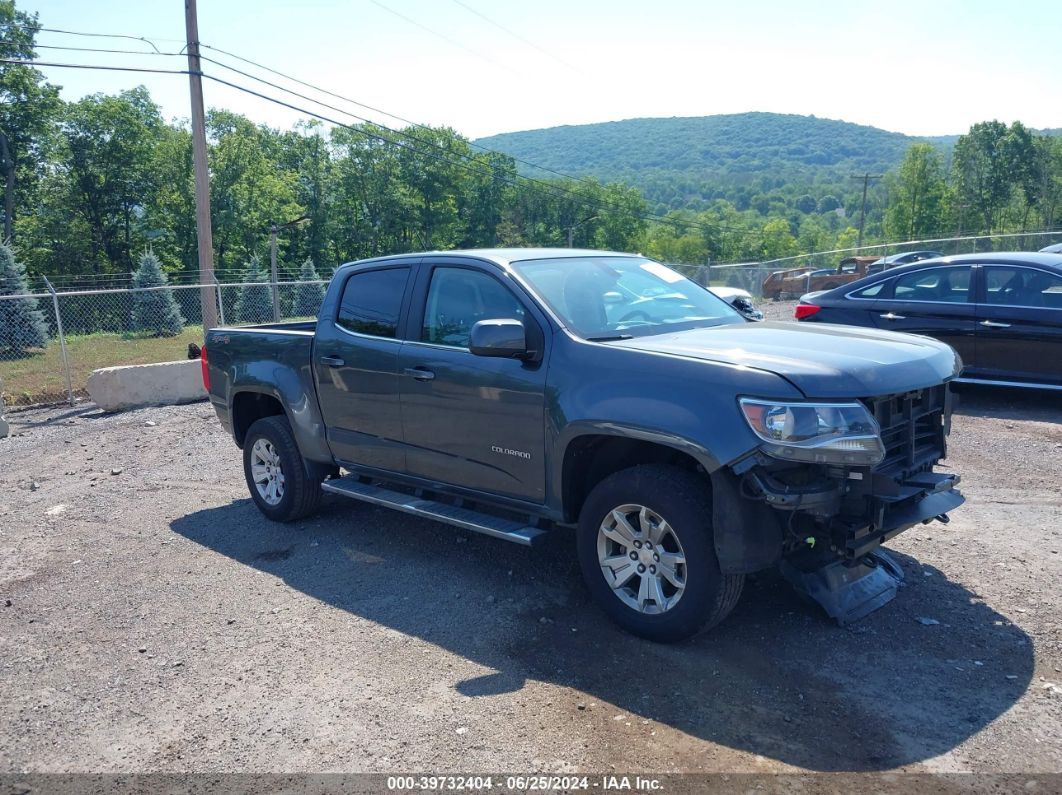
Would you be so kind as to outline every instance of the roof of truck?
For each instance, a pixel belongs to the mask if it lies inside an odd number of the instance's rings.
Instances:
[[[468,256],[493,261],[499,264],[506,264],[527,260],[599,256],[622,257],[641,257],[642,255],[625,252],[615,252],[587,249],[565,248],[493,248],[414,252],[373,258],[372,260],[362,260],[358,263],[379,260],[391,260],[409,258],[415,259],[434,255],[457,256]]]

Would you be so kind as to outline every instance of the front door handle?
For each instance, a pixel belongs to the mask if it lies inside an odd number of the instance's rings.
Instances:
[[[902,320],[907,318],[901,315],[895,314],[891,312],[885,313],[880,315],[881,318],[892,321],[895,320]]]
[[[319,359],[321,363],[330,367],[341,367],[345,365],[345,362],[342,358],[333,356],[323,356]]]
[[[980,322],[980,326],[981,325],[988,328],[1008,328],[1012,325],[1008,323],[1002,323],[989,320],[984,320]]]
[[[435,378],[435,373],[427,368],[421,367],[412,367],[410,368],[405,368],[405,374],[419,381],[429,381]]]

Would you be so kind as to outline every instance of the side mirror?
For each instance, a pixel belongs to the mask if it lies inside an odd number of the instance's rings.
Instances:
[[[470,331],[469,349],[472,354],[486,357],[521,358],[528,354],[525,327],[521,321],[514,319],[489,319],[476,322]]]

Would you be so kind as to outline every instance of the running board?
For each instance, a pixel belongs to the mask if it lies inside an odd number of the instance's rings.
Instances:
[[[412,515],[445,523],[479,533],[527,546],[535,544],[547,531],[518,522],[497,517],[466,508],[426,499],[366,483],[360,482],[354,475],[323,482],[321,487],[325,491],[404,512]]]

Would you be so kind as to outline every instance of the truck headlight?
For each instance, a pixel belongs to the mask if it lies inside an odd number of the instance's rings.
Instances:
[[[857,402],[837,403],[784,403],[775,401],[740,398],[739,403],[743,413],[751,428],[763,442],[762,449],[771,456],[786,460],[865,466],[874,466],[884,458],[884,449],[878,424],[863,404]]]

